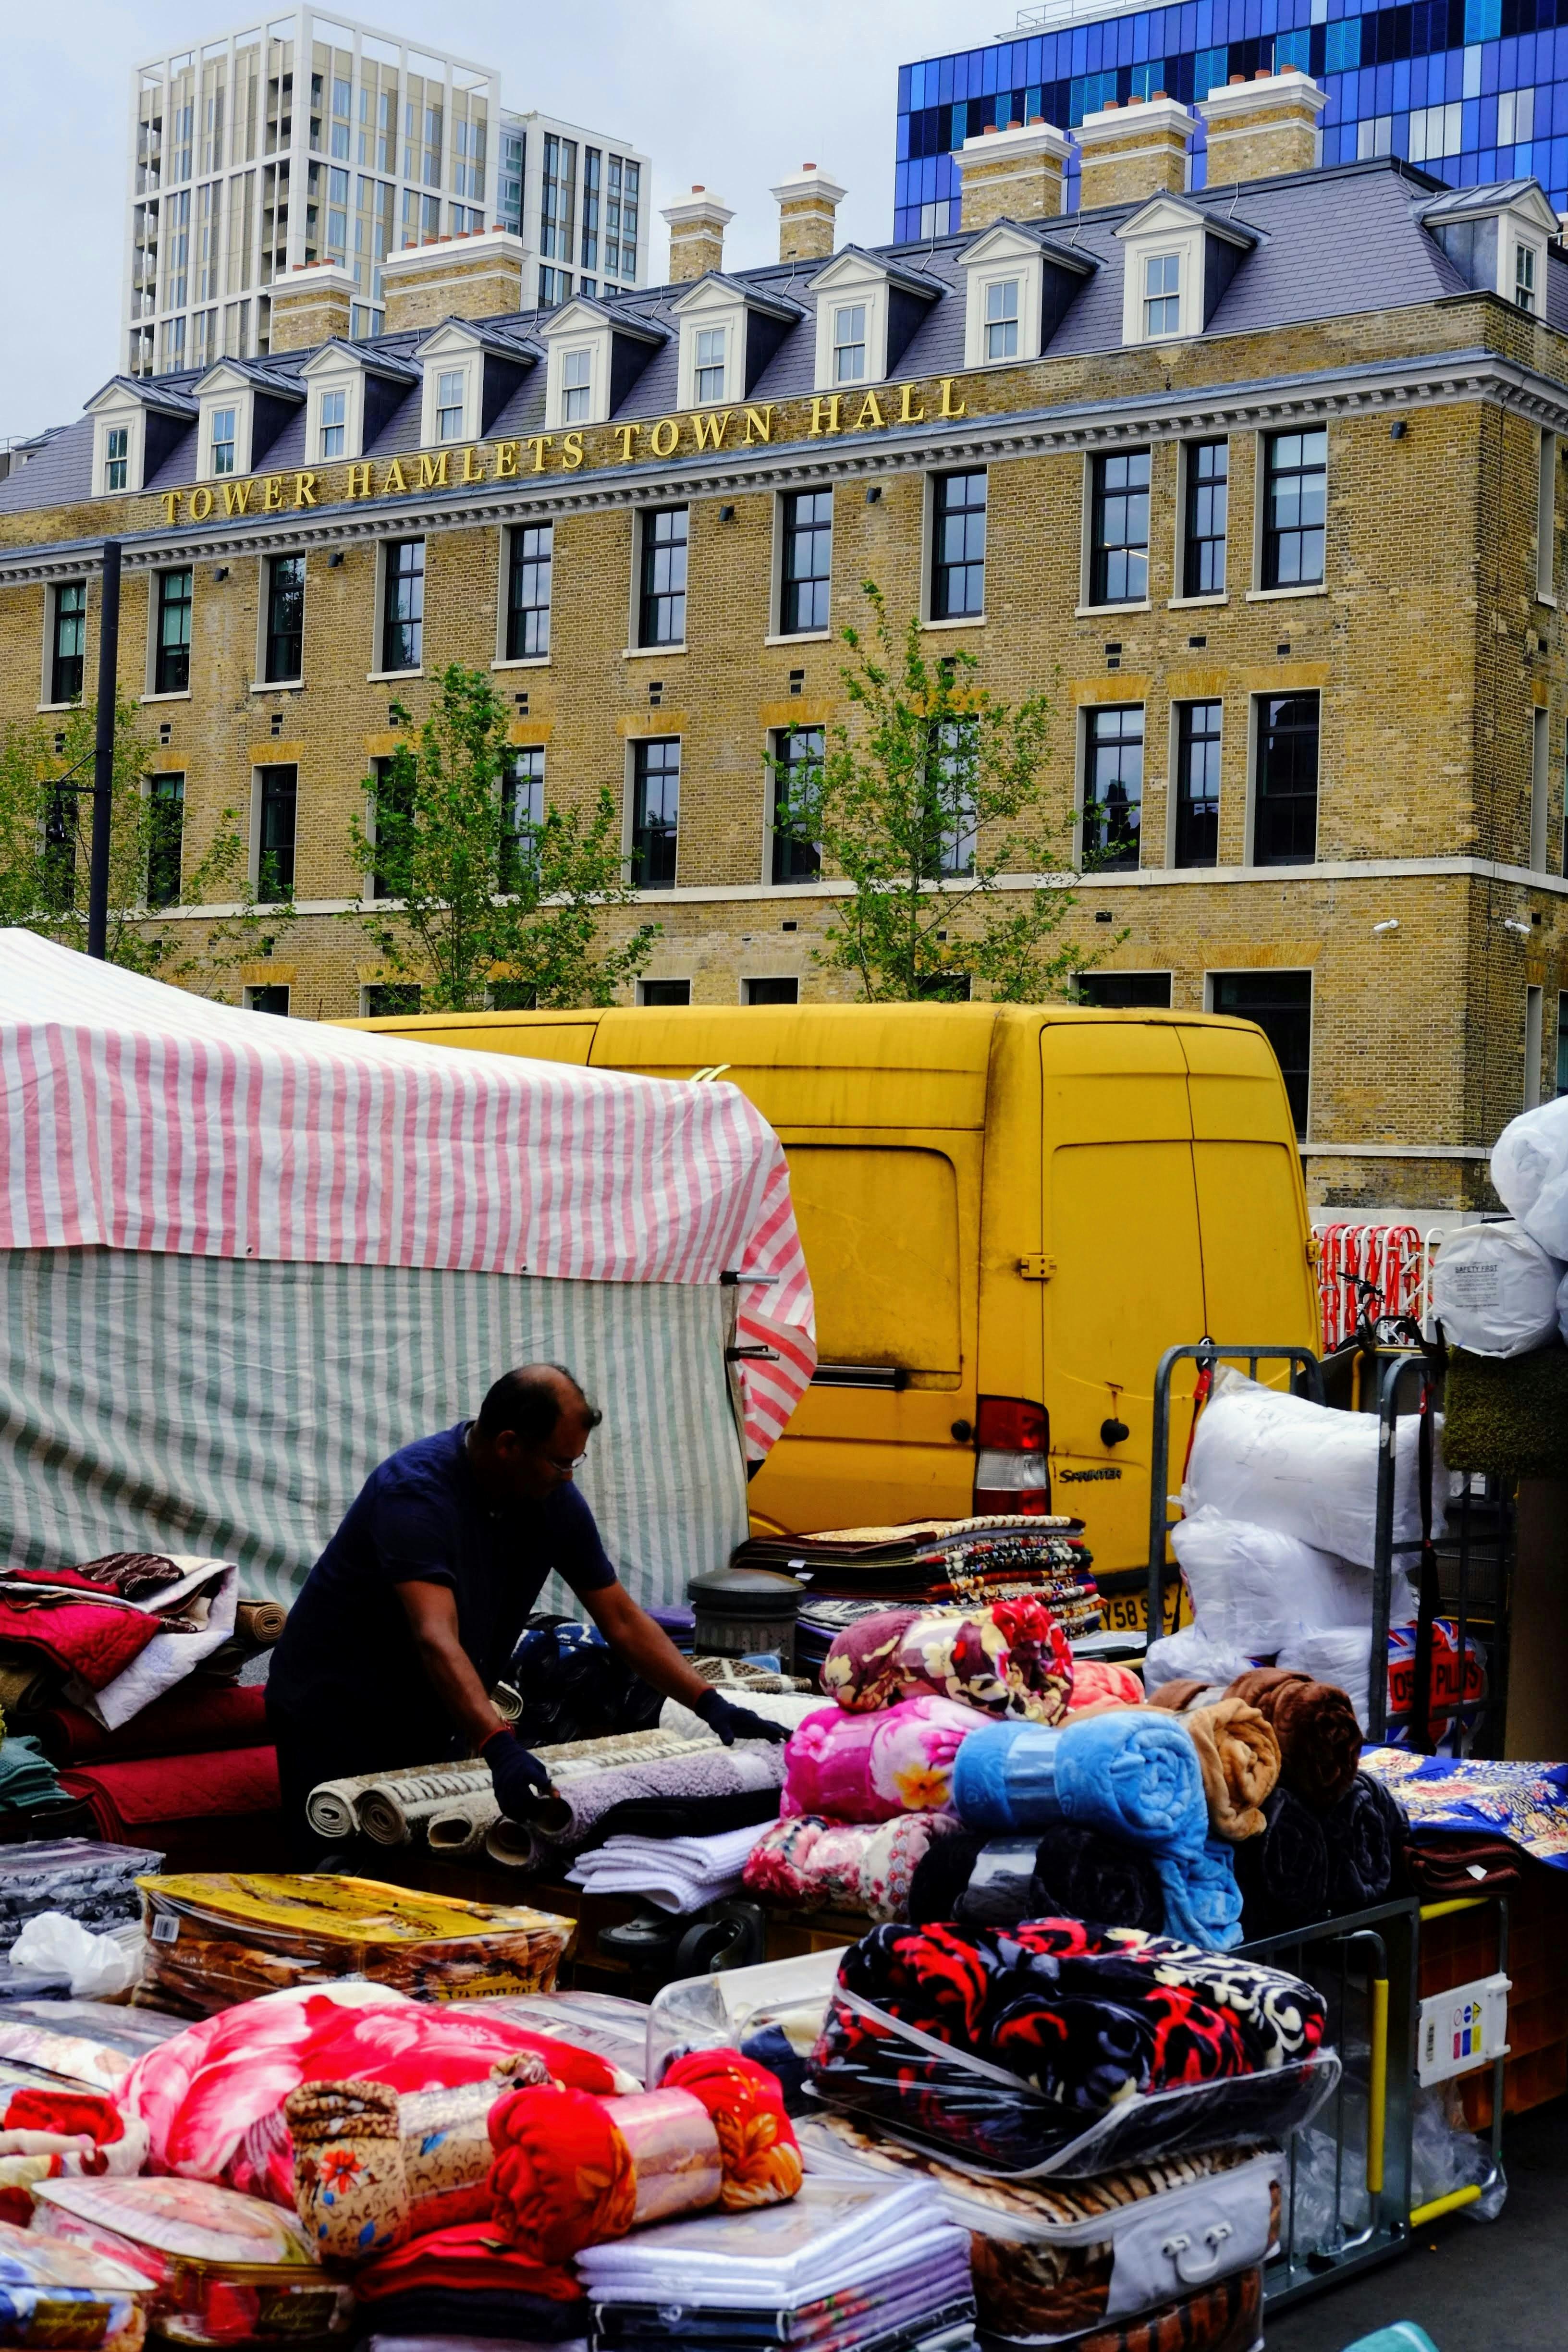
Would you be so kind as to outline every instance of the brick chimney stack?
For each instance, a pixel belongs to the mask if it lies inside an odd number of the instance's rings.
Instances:
[[[663,209],[662,216],[670,229],[669,283],[691,282],[722,268],[724,231],[734,215],[699,183],[693,185],[690,196]]]
[[[1316,120],[1328,102],[1326,93],[1294,65],[1275,75],[1258,74],[1250,81],[1236,75],[1226,87],[1214,89],[1197,107],[1207,126],[1207,185],[1228,185],[1242,181],[1312,170],[1319,164],[1321,149]]]
[[[837,248],[836,215],[847,191],[814,163],[805,163],[798,173],[770,190],[780,207],[780,261],[787,262],[829,259]]]
[[[1197,126],[1194,117],[1178,103],[1158,91],[1147,100],[1130,100],[1124,108],[1113,103],[1085,117],[1078,130],[1081,158],[1080,205],[1084,209],[1148,199],[1155,194],[1181,193],[1186,185],[1188,143]]]
[[[1063,207],[1063,175],[1070,144],[1061,131],[1037,117],[1029,124],[983,132],[966,139],[956,158],[962,177],[961,227],[966,233],[980,231],[1002,217],[1022,222],[1059,216]]]

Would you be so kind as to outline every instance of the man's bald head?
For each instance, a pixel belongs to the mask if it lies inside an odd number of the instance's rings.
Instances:
[[[524,1447],[542,1445],[553,1436],[563,1415],[575,1421],[580,1417],[589,1431],[600,1424],[602,1413],[590,1403],[579,1382],[566,1367],[553,1362],[538,1362],[517,1367],[502,1375],[486,1394],[475,1425],[475,1437],[486,1445],[510,1431]]]

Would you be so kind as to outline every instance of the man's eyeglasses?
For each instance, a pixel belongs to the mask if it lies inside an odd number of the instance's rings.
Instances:
[[[545,1458],[548,1465],[563,1476],[571,1476],[586,1458],[586,1447],[576,1455],[566,1460],[547,1453]]]

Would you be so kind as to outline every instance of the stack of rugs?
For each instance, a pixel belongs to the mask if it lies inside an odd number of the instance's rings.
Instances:
[[[981,2346],[998,2349],[1044,2341],[1091,2352],[1253,2352],[1262,2335],[1262,2266],[1278,2245],[1287,2159],[1279,2142],[1315,2114],[1339,2080],[1339,2057],[1324,2044],[1325,2007],[1313,1987],[1281,1971],[1209,1954],[1173,1939],[1051,1917],[1010,1929],[879,1927],[845,1954],[809,2071],[816,2119],[800,2127],[809,2179],[919,2181],[935,2193],[942,2216],[967,2234]]]
[[[278,1778],[260,1687],[241,1681],[280,1636],[286,1613],[279,1603],[240,1601],[234,1565],[205,1557],[120,1552],[72,1568],[5,1570],[0,1575],[0,1685],[8,1735],[0,1750],[0,1810],[14,1808],[23,1787],[16,1769],[25,1764],[26,1799],[32,1811],[51,1798],[106,1840],[153,1843],[179,1862],[204,1863],[220,1849],[225,1858],[255,1868],[280,1861]]]
[[[819,1670],[836,1637],[866,1617],[900,1602],[926,1609],[984,1606],[990,1601],[1030,1598],[1048,1606],[1070,1640],[1099,1633],[1102,1615],[1081,1522],[1072,1518],[1019,1515],[846,1529],[750,1540],[732,1556],[735,1567],[784,1570],[807,1585],[795,1630],[795,1664],[805,1672]]]

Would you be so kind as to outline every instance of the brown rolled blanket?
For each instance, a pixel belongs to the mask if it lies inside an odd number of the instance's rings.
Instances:
[[[1281,1758],[1280,1780],[1314,1811],[1326,1812],[1346,1794],[1359,1768],[1362,1732],[1348,1694],[1334,1685],[1320,1683],[1300,1671],[1255,1667],[1231,1684],[1228,1695],[1256,1707],[1268,1721],[1276,1735]]]
[[[1195,1706],[1216,1703],[1229,1695],[1226,1685],[1205,1683],[1194,1678],[1181,1678],[1166,1683],[1149,1695],[1148,1704],[1184,1715]]]
[[[1281,1746],[1266,1715],[1239,1697],[1227,1696],[1217,1703],[1184,1711],[1180,1717],[1193,1739],[1199,1757],[1212,1833],[1236,1843],[1261,1833],[1267,1824],[1261,1807],[1281,1777]]]

